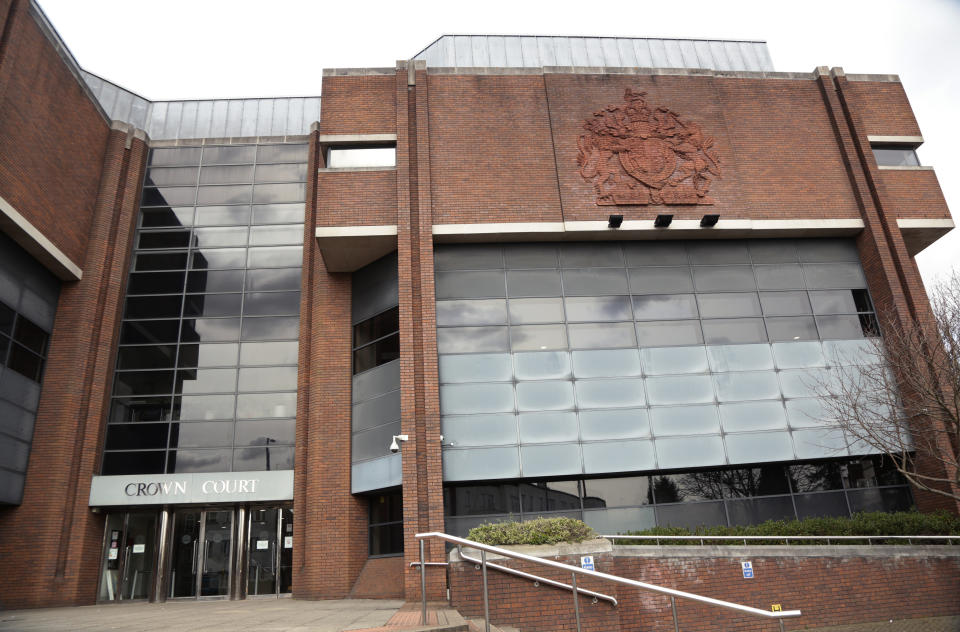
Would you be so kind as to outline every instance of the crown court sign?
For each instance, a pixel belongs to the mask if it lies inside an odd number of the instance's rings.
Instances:
[[[89,506],[150,505],[270,501],[292,500],[293,496],[293,470],[268,472],[244,472],[111,476],[96,476],[92,478]]]

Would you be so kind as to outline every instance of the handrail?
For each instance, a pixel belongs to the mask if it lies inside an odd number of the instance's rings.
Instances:
[[[528,573],[490,562],[486,562],[488,567],[507,573],[559,588],[568,590],[572,590],[572,586],[567,584]],[[616,598],[612,596],[582,588],[576,588],[579,593],[592,597],[594,601],[603,600],[610,602],[612,605],[617,606],[618,602]],[[457,547],[459,555],[463,560],[477,564],[482,563],[481,559],[473,558],[465,554],[462,549],[462,545],[457,544]],[[415,561],[410,564],[416,564]]]
[[[872,540],[905,540],[910,544],[915,540],[943,540],[952,546],[952,540],[960,540],[960,536],[940,535],[872,535],[838,535],[834,536],[816,535],[792,535],[770,536],[751,535],[737,536],[695,535],[599,535],[598,538],[626,540],[655,540],[658,545],[660,540],[683,540],[700,541],[702,545],[704,541],[743,541],[745,545],[747,541],[761,541],[780,540],[787,542],[794,540],[825,541],[829,544],[831,540],[839,541],[850,540],[867,540],[872,546]]]
[[[801,616],[801,610],[769,611],[647,583],[593,570],[589,570],[555,561],[536,557],[438,532],[417,533],[414,537],[420,541],[420,560],[424,561],[424,542],[426,538],[437,538],[458,545],[465,545],[481,551],[485,621],[487,632],[489,632],[489,606],[486,576],[486,552],[571,572],[574,603],[578,632],[580,628],[580,618],[578,596],[576,585],[577,574],[622,584],[670,596],[674,611],[673,615],[675,630],[678,630],[675,603],[677,597],[729,609],[756,616],[778,620],[782,630],[784,618]],[[426,611],[425,572],[421,572],[422,622],[426,623]]]

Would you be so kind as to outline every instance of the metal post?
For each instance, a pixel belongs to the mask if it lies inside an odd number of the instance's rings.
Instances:
[[[427,625],[427,602],[426,591],[425,568],[425,558],[424,551],[425,543],[424,539],[420,539],[419,542],[420,566],[419,568],[421,576],[421,596],[422,600],[421,617],[421,625]]]
[[[674,624],[674,628],[675,632],[679,632],[679,626],[676,605],[675,596],[670,596],[671,601],[672,615]]]
[[[571,584],[573,596],[576,624],[576,628],[578,632],[581,632],[581,621],[579,605],[578,592],[576,581],[576,572],[571,572],[572,582]]]
[[[782,618],[780,619],[778,619],[780,632],[784,632],[784,622]]]
[[[481,550],[481,559],[482,579],[483,595],[485,628],[485,632],[490,632],[489,602],[488,593],[487,571],[486,560],[486,551]]]

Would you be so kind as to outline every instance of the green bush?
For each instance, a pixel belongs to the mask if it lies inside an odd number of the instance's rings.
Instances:
[[[592,529],[580,520],[562,517],[555,518],[542,518],[521,522],[508,522],[493,524],[486,524],[470,529],[467,539],[493,546],[527,544],[554,544],[564,542],[580,542],[595,537]]]
[[[698,527],[693,530],[675,527],[657,527],[640,531],[628,531],[621,535],[651,535],[666,536],[689,535],[742,536],[771,536],[771,543],[785,543],[776,536],[816,535],[820,536],[893,535],[921,536],[926,535],[960,535],[960,518],[944,512],[926,513],[908,511],[892,513],[879,512],[871,513],[857,513],[849,517],[817,517],[800,520],[771,520],[757,525]],[[701,544],[696,540],[685,540],[660,539],[659,544]],[[656,540],[615,540],[614,544],[657,544]],[[816,541],[790,541],[789,544],[817,544]],[[737,544],[736,541],[720,541],[713,544]],[[850,543],[868,542],[864,541],[846,541]],[[888,543],[897,543],[895,539]]]

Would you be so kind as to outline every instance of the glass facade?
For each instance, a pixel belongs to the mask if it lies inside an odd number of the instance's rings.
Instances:
[[[831,377],[831,365],[869,358],[867,337],[876,335],[876,321],[854,243],[843,239],[801,239],[441,246],[436,249],[436,287],[441,411],[444,437],[444,481],[464,481],[668,470],[848,456],[848,440],[826,417],[814,395],[816,382]]]
[[[102,474],[267,470],[292,469],[296,402],[299,317],[307,148],[306,143],[152,148],[146,174],[127,291],[102,470]]]
[[[447,533],[464,537],[470,528],[484,523],[558,516],[582,518],[599,533],[619,533],[659,526],[741,525],[756,524],[771,519],[789,519],[819,516],[845,516],[858,511],[894,511],[908,509],[913,502],[907,483],[886,458],[877,455],[863,457],[760,465],[753,467],[732,467],[613,478],[587,478],[562,480],[449,484],[444,489]]]

